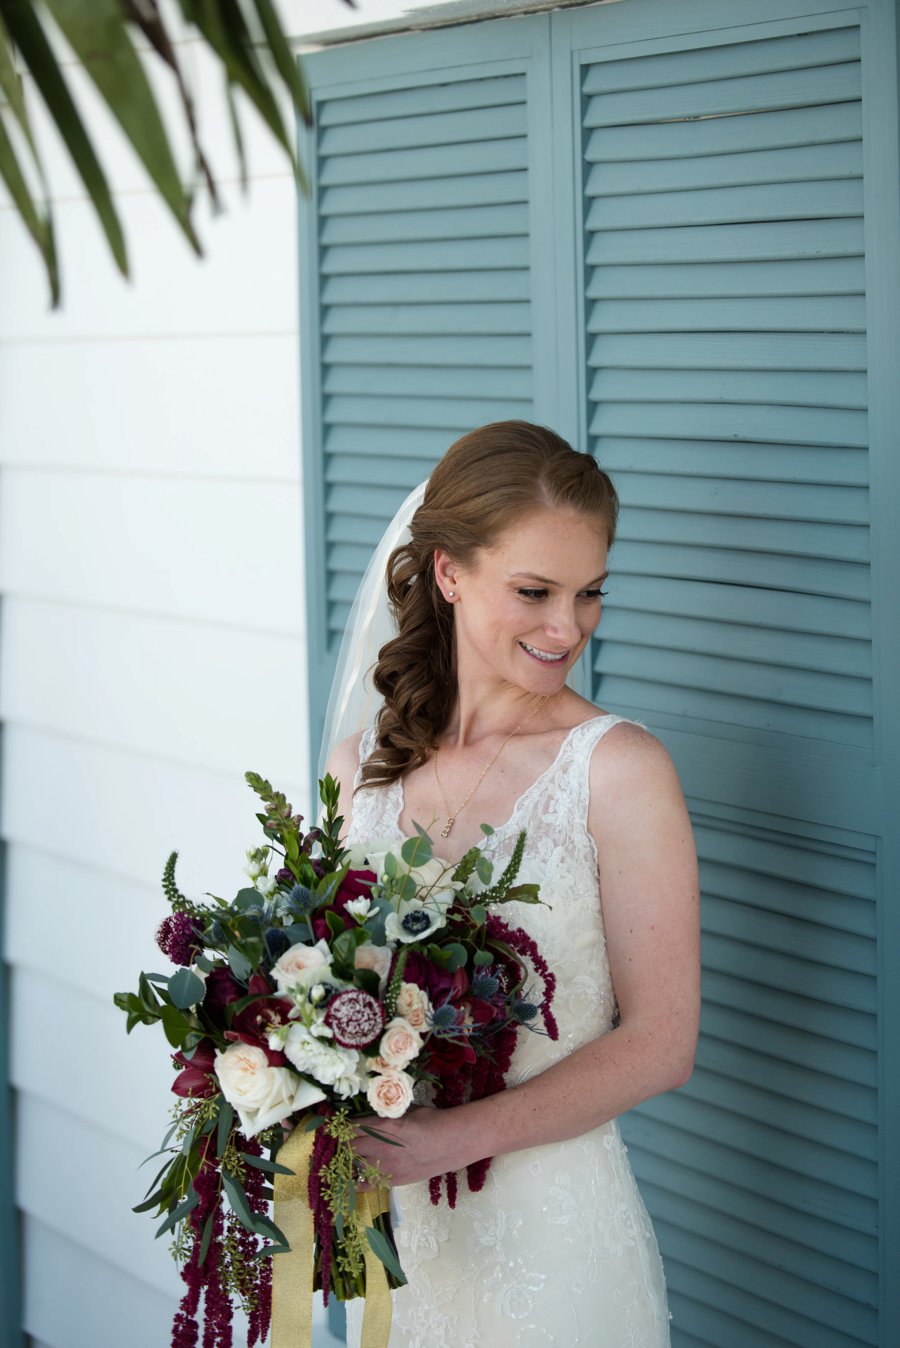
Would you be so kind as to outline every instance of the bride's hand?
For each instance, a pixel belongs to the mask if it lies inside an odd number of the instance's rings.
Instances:
[[[454,1123],[452,1116],[456,1111],[412,1105],[403,1116],[397,1119],[387,1119],[375,1115],[365,1116],[356,1121],[391,1139],[389,1143],[357,1128],[353,1148],[360,1160],[372,1165],[378,1164],[387,1182],[393,1185],[404,1185],[424,1180],[450,1169],[456,1169],[466,1162],[456,1156],[453,1145]],[[361,1189],[372,1187],[360,1184]]]

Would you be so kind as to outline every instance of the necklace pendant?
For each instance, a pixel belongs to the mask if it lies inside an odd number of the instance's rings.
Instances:
[[[449,835],[455,822],[455,816],[450,816],[441,832],[441,837],[446,839]]]

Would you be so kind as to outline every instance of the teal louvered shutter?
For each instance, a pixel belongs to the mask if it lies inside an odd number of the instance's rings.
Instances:
[[[534,416],[592,450],[617,479],[624,505],[596,661],[597,702],[643,720],[670,746],[689,796],[702,865],[705,1006],[696,1072],[683,1090],[649,1101],[622,1121],[633,1163],[659,1235],[670,1289],[674,1348],[891,1348],[900,1339],[898,1166],[900,985],[887,963],[900,943],[900,848],[896,836],[900,726],[892,692],[900,662],[892,587],[898,558],[897,232],[896,37],[890,0],[793,16],[784,0],[759,0],[751,19],[737,0],[630,0],[322,52],[310,58],[319,125],[306,150],[317,180],[304,220],[304,436],[313,740],[347,606],[385,520],[458,432],[502,415]]]
[[[315,102],[316,132],[307,139],[307,162],[315,160],[314,194],[305,212],[307,273],[304,346],[309,394],[304,399],[308,567],[316,582],[310,593],[313,704],[321,713],[349,607],[374,547],[404,495],[427,476],[450,442],[474,426],[502,418],[534,416],[533,302],[531,253],[534,182],[529,163],[533,92],[541,79],[528,79],[535,44],[546,29],[545,20],[521,33],[491,26],[473,65],[470,42],[456,34],[387,43],[373,80],[367,48],[323,52],[308,63]],[[432,75],[435,59],[443,63],[439,81]]]
[[[880,1174],[877,950],[879,776],[873,769],[874,724],[867,404],[865,150],[859,25],[856,16],[714,32],[591,49],[608,26],[600,13],[567,23],[580,52],[574,97],[581,114],[586,411],[590,447],[618,483],[623,507],[607,606],[596,650],[597,702],[646,721],[672,748],[690,798],[700,858],[704,933],[704,1010],[696,1070],[687,1088],[647,1102],[622,1122],[635,1168],[657,1228],[669,1282],[674,1344],[761,1348],[778,1343],[837,1348],[888,1341],[879,1338]]]

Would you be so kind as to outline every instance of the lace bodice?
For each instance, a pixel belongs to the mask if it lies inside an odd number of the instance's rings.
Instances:
[[[664,1279],[652,1227],[634,1181],[615,1119],[578,1138],[495,1157],[484,1190],[471,1195],[462,1177],[456,1210],[431,1206],[426,1183],[398,1187],[394,1192],[403,1218],[396,1231],[399,1251],[410,1284],[394,1294],[395,1315],[389,1348],[531,1348],[555,1343],[561,1348],[665,1348],[669,1341]],[[505,919],[532,934],[557,978],[554,1012],[560,1029],[556,1042],[539,1033],[521,1033],[506,1081],[514,1087],[613,1027],[617,1011],[607,952],[599,889],[597,849],[588,829],[590,759],[597,742],[623,717],[601,714],[569,731],[554,761],[518,799],[511,815],[481,845],[498,869],[508,859],[520,829],[528,834],[519,880],[539,883],[546,906],[511,902],[498,908]],[[402,781],[389,787],[361,788],[354,796],[348,842],[399,836],[404,801]],[[362,1302],[348,1305],[348,1345],[358,1343]],[[368,731],[360,744],[361,763],[374,748],[374,731]]]

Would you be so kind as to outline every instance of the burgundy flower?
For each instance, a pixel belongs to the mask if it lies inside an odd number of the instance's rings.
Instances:
[[[218,1082],[214,1075],[215,1049],[211,1040],[203,1039],[189,1058],[182,1050],[174,1054],[173,1058],[183,1069],[176,1077],[171,1087],[172,1091],[182,1097],[197,1098],[206,1098],[218,1092]]]
[[[200,937],[201,923],[180,910],[166,917],[157,929],[156,936],[157,943],[162,951],[173,963],[184,966],[192,965],[196,953],[203,947]]]
[[[226,1024],[225,1008],[231,1003],[238,1000],[247,994],[247,990],[239,984],[228,967],[219,967],[212,970],[207,977],[203,1002],[203,1010],[216,1025],[222,1027]]]
[[[326,1025],[333,1031],[335,1041],[340,1047],[360,1049],[372,1044],[379,1036],[384,1025],[384,1009],[374,997],[360,989],[352,988],[338,994],[330,1002],[324,1017]]]
[[[377,878],[374,872],[367,870],[349,870],[331,904],[318,909],[312,916],[311,921],[316,939],[330,940],[330,932],[325,915],[326,911],[332,911],[342,919],[345,929],[353,928],[357,925],[354,919],[346,913],[346,906],[349,901],[357,898],[370,896],[372,884]]]

